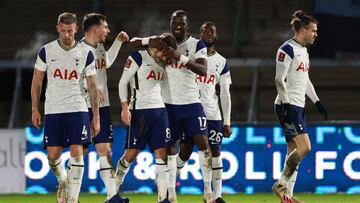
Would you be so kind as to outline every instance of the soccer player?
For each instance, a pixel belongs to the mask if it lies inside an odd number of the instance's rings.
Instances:
[[[128,41],[128,35],[124,32],[120,32],[114,41],[110,49],[106,51],[103,44],[110,32],[107,21],[106,16],[98,13],[91,13],[84,16],[82,25],[85,32],[85,36],[81,42],[87,48],[94,53],[95,60],[96,76],[97,85],[100,103],[100,121],[101,129],[98,135],[93,140],[97,152],[99,157],[100,171],[100,175],[106,188],[108,200],[118,193],[115,182],[115,172],[113,168],[112,157],[111,143],[113,143],[112,127],[110,115],[110,106],[108,89],[107,84],[107,69],[112,65],[115,60],[122,45],[122,43]],[[90,108],[90,100],[86,83],[84,84],[85,92],[85,96],[88,108]],[[89,109],[89,115],[91,119],[93,116],[91,109]]]
[[[208,140],[212,155],[212,184],[216,203],[225,203],[221,196],[222,186],[222,177],[223,165],[220,156],[220,147],[223,137],[230,137],[232,131],[230,126],[231,100],[230,89],[231,79],[229,67],[225,58],[216,51],[214,46],[218,36],[216,27],[213,22],[204,22],[200,29],[200,35],[201,39],[205,44],[207,48],[207,74],[204,76],[198,76],[198,80],[200,87],[201,102],[204,109],[207,120],[209,134],[208,135]],[[220,99],[223,115],[223,121],[222,118],[218,102],[218,97],[216,94],[216,84],[219,84],[220,88]],[[178,156],[178,169],[181,169],[184,165],[186,160],[182,160]]]
[[[57,196],[57,202],[77,203],[84,171],[83,146],[91,141],[90,131],[95,136],[100,132],[100,126],[98,100],[98,94],[96,86],[94,55],[82,47],[75,39],[75,35],[78,29],[76,23],[77,19],[75,14],[66,12],[59,15],[56,28],[59,34],[59,39],[44,45],[40,50],[35,65],[33,76],[31,92],[32,104],[32,122],[35,127],[40,128],[41,122],[41,115],[39,111],[39,100],[43,80],[45,73],[47,76],[47,83],[45,104],[44,135],[44,146],[48,153],[49,166],[57,178],[59,185]],[[86,102],[81,92],[81,84],[84,76],[86,77],[93,116],[90,130],[90,122]],[[63,148],[70,145],[70,154],[71,168],[67,176],[64,170],[64,164],[60,156]],[[65,187],[68,187],[68,194],[65,194]]]
[[[168,177],[167,156],[166,141],[170,136],[170,132],[167,111],[161,95],[161,84],[163,79],[164,71],[167,59],[161,49],[151,48],[132,53],[129,57],[125,65],[123,73],[119,82],[119,94],[122,108],[121,117],[122,121],[129,127],[125,145],[125,152],[117,164],[116,176],[119,186],[122,184],[131,164],[136,158],[139,152],[149,146],[151,152],[154,152],[156,160],[156,180],[158,191],[158,202],[165,203],[170,203],[167,199],[167,189]],[[162,43],[175,49],[177,46],[175,38],[169,34],[164,34],[159,37]],[[129,107],[128,94],[127,86],[130,81],[131,96],[130,105]]]
[[[188,13],[182,10],[178,10],[172,13],[170,21],[170,26],[172,33],[177,40],[178,46],[177,50],[170,49],[167,51],[171,58],[174,58],[178,61],[167,66],[163,86],[163,96],[169,116],[169,123],[171,131],[171,136],[168,140],[168,149],[169,187],[168,185],[169,199],[172,202],[177,202],[175,186],[176,186],[177,156],[177,142],[181,137],[181,140],[179,156],[181,160],[187,160],[187,155],[192,153],[194,142],[198,148],[201,172],[203,176],[204,186],[204,199],[208,202],[214,202],[213,193],[211,187],[211,175],[212,171],[211,160],[211,153],[207,135],[208,133],[205,114],[200,99],[199,88],[196,79],[197,75],[205,76],[207,69],[207,50],[205,44],[201,41],[190,36],[189,31],[189,24]],[[190,142],[185,141],[187,138]]]
[[[275,101],[275,109],[277,118],[284,132],[287,143],[287,148],[288,152],[286,158],[283,171],[279,180],[273,185],[272,190],[280,199],[284,203],[300,202],[293,197],[293,189],[295,182],[299,165],[304,158],[311,150],[311,145],[306,127],[306,121],[304,108],[305,106],[305,95],[308,95],[315,104],[320,113],[327,119],[327,112],[317,96],[314,88],[309,78],[309,57],[306,46],[312,44],[317,36],[317,20],[311,16],[306,14],[302,11],[296,11],[293,15],[290,23],[295,33],[294,37],[286,42],[278,49],[276,63],[276,71],[275,82],[278,94]]]

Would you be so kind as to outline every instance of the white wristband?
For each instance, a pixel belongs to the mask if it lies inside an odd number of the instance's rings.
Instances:
[[[230,126],[231,124],[230,120],[225,120],[224,119],[223,124],[226,125]]]
[[[182,55],[181,55],[179,60],[180,62],[180,63],[184,64],[184,65],[188,63],[190,59],[186,56]]]
[[[143,46],[144,46],[148,45],[150,38],[148,37],[144,38],[143,37],[141,42]]]

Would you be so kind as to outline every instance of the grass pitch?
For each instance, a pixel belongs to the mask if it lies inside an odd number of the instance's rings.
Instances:
[[[360,203],[360,195],[351,195],[337,194],[325,195],[303,194],[299,194],[297,198],[307,203]],[[56,202],[55,194],[51,194],[47,195],[0,195],[0,203],[52,203]],[[236,195],[225,195],[224,198],[227,203],[279,203],[279,200],[274,195],[270,194],[257,194],[251,195],[240,194]],[[130,195],[123,195],[130,199],[130,203],[157,203],[156,195],[132,194]],[[96,195],[84,193],[80,193],[80,199],[81,203],[104,203],[105,195]],[[203,203],[201,196],[187,195],[178,195],[178,203]]]

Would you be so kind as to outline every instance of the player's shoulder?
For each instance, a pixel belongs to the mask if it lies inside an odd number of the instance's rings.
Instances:
[[[294,57],[294,46],[293,39],[291,39],[286,41],[279,47],[278,51],[284,52],[289,56],[292,58]]]
[[[217,52],[216,52],[214,56],[216,57],[216,59],[221,61],[225,63],[226,63],[227,60],[226,59],[224,56]]]
[[[131,59],[134,60],[139,67],[142,65],[144,56],[146,56],[147,52],[147,50],[137,50],[139,51],[135,51],[130,54]]]

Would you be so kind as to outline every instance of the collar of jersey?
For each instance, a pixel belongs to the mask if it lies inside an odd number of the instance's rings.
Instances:
[[[181,44],[188,40],[190,37],[190,35],[188,35],[185,39],[178,43],[179,44]]]
[[[78,42],[79,41],[75,41],[75,43],[72,47],[68,48],[64,47],[61,43],[60,39],[57,40],[57,41],[60,47],[66,51],[69,51],[77,46]]]
[[[207,55],[209,57],[215,55],[217,52],[216,51],[212,53]]]
[[[302,47],[307,47],[303,45],[294,38],[292,38],[292,40]]]
[[[92,44],[89,42],[84,38],[83,41],[88,45],[94,48],[95,50],[97,47],[97,45]]]

